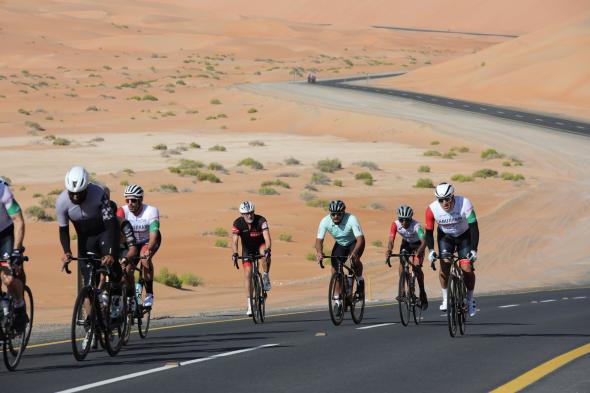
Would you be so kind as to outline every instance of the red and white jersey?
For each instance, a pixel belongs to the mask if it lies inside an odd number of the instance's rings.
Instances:
[[[136,215],[130,211],[128,205],[124,205],[118,209],[117,216],[128,220],[133,228],[135,238],[138,244],[148,243],[149,239],[149,232],[159,229],[159,210],[151,205],[143,204],[138,215]]]
[[[456,238],[466,232],[469,228],[469,222],[475,219],[474,209],[472,204],[469,199],[456,195],[454,205],[450,212],[445,211],[441,206],[439,202],[435,201],[430,204],[426,211],[426,221],[425,225],[427,230],[433,230],[435,221],[438,224],[440,228],[444,233]]]
[[[407,229],[403,227],[399,220],[395,220],[392,224],[390,230],[389,236],[391,239],[395,239],[397,232],[405,240],[410,243],[415,243],[420,241],[424,236],[424,231],[421,225],[418,221],[414,220],[411,221],[409,226]]]

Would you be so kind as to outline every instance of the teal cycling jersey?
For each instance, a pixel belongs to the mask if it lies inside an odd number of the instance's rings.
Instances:
[[[340,223],[335,225],[330,215],[325,216],[320,222],[317,234],[317,239],[324,239],[326,232],[329,232],[333,237],[337,243],[343,246],[348,246],[356,240],[356,237],[363,236],[362,229],[358,220],[353,214],[345,213]]]

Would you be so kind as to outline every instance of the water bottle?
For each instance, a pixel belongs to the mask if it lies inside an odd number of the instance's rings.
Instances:
[[[135,285],[135,290],[136,302],[138,305],[142,305],[141,292],[142,294],[142,287],[141,283],[137,282]]]

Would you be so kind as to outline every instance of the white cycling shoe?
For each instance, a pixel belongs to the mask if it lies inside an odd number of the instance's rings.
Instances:
[[[474,317],[475,316],[477,312],[475,299],[470,299],[472,300],[468,302],[468,310],[470,317]]]
[[[147,294],[144,300],[143,305],[145,307],[151,307],[153,306],[154,298],[153,294]]]
[[[445,312],[447,311],[447,299],[443,299],[443,300],[440,306],[439,305],[439,310]]]
[[[263,287],[264,291],[270,291],[272,286],[271,283],[270,279],[268,274],[264,274],[262,275]]]

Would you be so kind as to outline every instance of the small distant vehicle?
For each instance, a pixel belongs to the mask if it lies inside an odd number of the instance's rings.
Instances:
[[[307,83],[314,84],[316,83],[316,77],[315,73],[309,73],[307,77]]]

